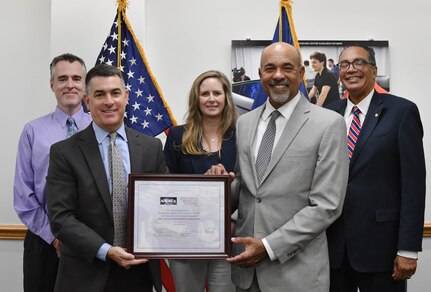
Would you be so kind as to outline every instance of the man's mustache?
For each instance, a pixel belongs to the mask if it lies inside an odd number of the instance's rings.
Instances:
[[[269,83],[270,86],[279,85],[284,85],[288,86],[289,84],[288,80],[270,80]]]

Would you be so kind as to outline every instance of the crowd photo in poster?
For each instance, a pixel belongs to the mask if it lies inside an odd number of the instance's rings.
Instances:
[[[322,53],[326,60],[325,64],[327,71],[335,76],[337,97],[341,99],[346,97],[347,94],[339,81],[337,64],[339,55],[345,47],[351,44],[359,44],[368,46],[374,49],[376,55],[378,74],[376,81],[381,90],[390,92],[389,42],[384,40],[346,40],[342,41],[336,40],[299,40],[300,51],[302,56],[302,61],[305,68],[305,74],[304,78],[306,83],[307,92],[313,95],[310,99],[311,102],[316,103],[319,93],[314,94],[313,87],[319,64],[310,56],[321,57]],[[231,66],[232,70],[232,88],[234,95],[234,101],[240,113],[244,113],[252,109],[254,99],[258,93],[260,82],[258,71],[260,64],[260,57],[263,49],[272,42],[269,40],[232,40]]]

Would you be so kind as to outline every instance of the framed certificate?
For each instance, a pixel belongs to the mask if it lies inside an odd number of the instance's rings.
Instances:
[[[224,258],[229,257],[231,252],[230,233],[230,217],[231,213],[230,198],[230,177],[226,175],[172,175],[130,174],[128,192],[128,251],[140,258],[197,258],[201,259]]]

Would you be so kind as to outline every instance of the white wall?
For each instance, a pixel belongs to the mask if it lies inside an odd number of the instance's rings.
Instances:
[[[0,224],[15,224],[19,223],[12,206],[12,189],[17,141],[22,128],[25,122],[53,110],[56,101],[49,89],[49,63],[53,57],[64,52],[76,53],[85,60],[88,67],[92,67],[110,28],[116,11],[113,0],[53,0],[49,1],[16,0],[2,2],[3,15],[0,19],[0,26],[3,30],[0,46],[3,68],[0,72],[3,105],[0,116],[0,123],[4,128],[0,158]],[[137,36],[141,41],[152,69],[177,120],[181,123],[186,112],[186,100],[191,83],[198,74],[208,69],[219,69],[230,77],[230,50],[231,40],[254,39],[271,39],[273,34],[278,15],[278,0],[189,0],[185,1],[163,0],[131,0],[127,15]],[[424,0],[409,1],[375,0],[352,1],[346,0],[332,0],[321,2],[308,0],[294,1],[293,14],[297,34],[300,39],[361,40],[389,40],[391,87],[392,92],[416,102],[421,112],[425,131],[424,143],[427,159],[431,148],[431,115],[426,115],[425,110],[430,107],[429,97],[423,93],[430,75],[431,60],[428,56],[431,42],[429,35],[429,20],[431,16],[431,2]],[[21,241],[0,242],[0,291],[21,291]],[[426,271],[431,269],[431,239],[426,239],[425,244],[426,252],[422,253],[417,278],[411,281],[410,291],[422,291],[427,279]],[[431,196],[428,195],[426,219],[431,221]],[[427,165],[430,170],[430,162],[428,158]]]
[[[3,29],[0,41],[0,48],[2,63],[2,68],[0,72],[0,82],[2,90],[1,96],[2,104],[0,118],[0,124],[4,130],[1,139],[0,163],[1,167],[0,178],[0,224],[19,223],[12,206],[12,194],[16,152],[19,136],[24,124],[29,120],[44,114],[53,109],[55,99],[49,90],[49,64],[51,60],[49,51],[50,33],[50,18],[51,6],[49,2],[37,3],[42,1],[18,0],[2,3],[3,14],[0,20],[0,25]]]

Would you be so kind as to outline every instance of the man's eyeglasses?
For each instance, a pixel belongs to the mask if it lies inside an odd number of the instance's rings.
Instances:
[[[337,66],[340,70],[348,70],[351,64],[355,70],[362,70],[365,66],[365,65],[369,64],[373,66],[375,66],[375,64],[367,61],[367,60],[361,58],[357,58],[350,62],[346,60],[338,63]]]

